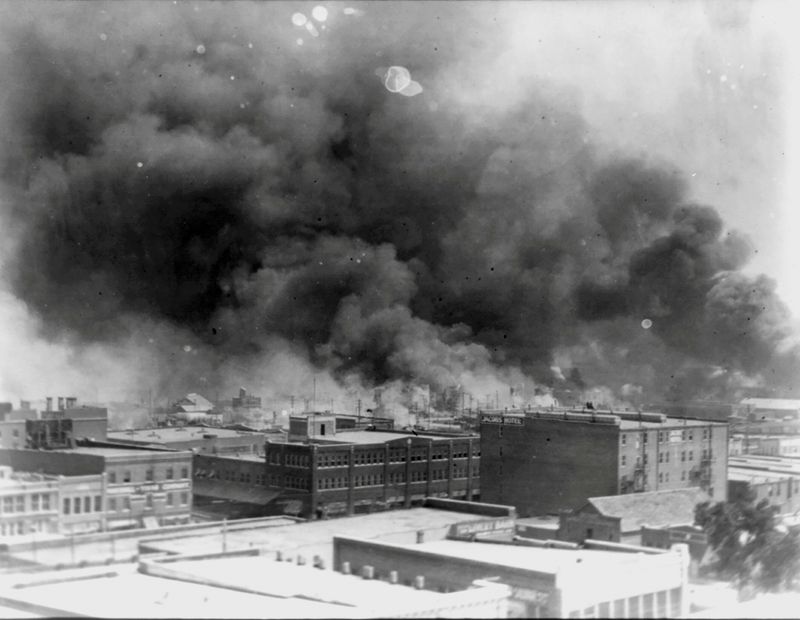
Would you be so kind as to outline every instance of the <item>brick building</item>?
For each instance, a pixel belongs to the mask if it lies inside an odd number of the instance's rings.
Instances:
[[[166,427],[108,432],[108,441],[142,447],[153,446],[181,450],[191,450],[197,454],[243,455],[254,454],[263,456],[267,437],[273,436],[277,433],[256,432],[223,428],[186,425],[188,426]]]
[[[57,408],[53,408],[53,399],[48,396],[46,409],[41,412],[30,407],[30,403],[24,402],[19,409],[12,409],[11,403],[0,403],[0,449],[50,449],[72,447],[77,439],[105,440],[108,426],[108,412],[107,408],[88,406],[77,406],[77,399],[70,397],[57,397]]]
[[[480,446],[477,436],[366,430],[337,430],[336,415],[292,416],[288,441],[267,441],[263,485],[280,491],[279,502],[290,512],[316,517],[355,513],[420,503],[426,496],[473,500],[480,494],[479,478]]]
[[[727,496],[727,425],[719,423],[666,417],[662,414],[560,411],[514,413],[484,414],[481,419],[481,461],[482,501],[515,505],[521,516],[541,515],[572,509],[583,504],[591,497],[699,486],[715,500],[724,500]]]

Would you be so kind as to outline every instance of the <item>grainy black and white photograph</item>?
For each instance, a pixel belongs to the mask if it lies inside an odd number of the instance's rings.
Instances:
[[[398,1],[0,0],[0,618],[797,618],[800,612],[800,184],[792,173],[800,164],[800,52],[793,3],[774,0]]]

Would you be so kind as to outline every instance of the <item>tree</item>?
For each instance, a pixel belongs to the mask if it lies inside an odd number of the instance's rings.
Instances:
[[[787,530],[779,525],[777,518],[778,509],[765,500],[756,503],[754,493],[731,502],[703,503],[695,508],[695,523],[702,527],[708,537],[709,545],[716,555],[716,570],[721,577],[735,580],[741,588],[749,587],[759,591],[778,591],[792,587],[800,575],[800,534]]]

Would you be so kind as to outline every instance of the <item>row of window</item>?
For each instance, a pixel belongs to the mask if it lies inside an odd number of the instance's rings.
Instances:
[[[647,444],[650,433],[646,432],[640,433],[621,433],[621,441],[622,445],[627,445],[628,441],[628,435],[632,435],[635,437],[641,434],[643,443]],[[673,433],[677,431],[658,431],[657,438],[659,443],[669,443],[674,436]],[[680,430],[680,437],[681,441],[694,441],[694,429],[688,429]],[[702,431],[702,439],[707,440],[710,436],[710,429],[704,428]]]
[[[129,496],[123,497],[110,497],[108,500],[108,512],[123,512],[131,510],[131,500]],[[167,491],[165,499],[167,507],[174,507],[178,505],[185,506],[189,504],[189,496],[188,492],[173,493]],[[152,494],[147,494],[145,498],[145,508],[152,509],[154,505]]]
[[[94,497],[90,496],[63,498],[63,514],[68,515],[72,513],[76,514],[96,512],[102,512],[102,498],[99,494]]]
[[[384,473],[353,475],[353,487],[374,486],[384,485]],[[318,479],[318,490],[348,488],[348,476],[322,478]],[[391,485],[402,484],[406,482],[405,471],[389,472],[387,482]],[[408,482],[428,482],[428,477],[426,470],[410,471]],[[447,480],[447,469],[438,468],[431,471],[431,481],[440,481]],[[453,467],[453,479],[462,479],[467,477],[467,467]]]
[[[39,528],[31,524],[27,524],[28,526],[26,530],[26,523],[22,521],[19,521],[15,523],[0,523],[0,536],[9,536],[22,535],[28,533],[39,531]]]
[[[24,494],[12,496],[7,496],[3,498],[2,504],[0,504],[0,514],[5,514],[22,513],[26,512],[25,498]],[[51,494],[45,493],[34,493],[30,495],[29,512],[46,512],[51,510]]]
[[[303,490],[310,490],[310,481],[308,478],[296,476],[286,476],[284,484],[285,488]]]
[[[690,450],[688,451],[681,451],[681,462],[694,461],[694,452]],[[670,454],[667,450],[663,452],[659,452],[658,459],[659,463],[670,463]],[[710,459],[712,455],[711,449],[704,449],[702,453],[702,460]],[[621,455],[621,465],[626,467],[627,461],[627,455]],[[646,453],[641,456],[642,461],[645,465],[648,464],[648,454]],[[637,458],[636,463],[638,464],[641,460]]]
[[[777,483],[768,487],[768,496],[771,497],[774,495],[779,497],[781,494],[781,484]],[[790,485],[787,490],[790,492],[792,491],[792,484],[794,493],[800,492],[800,480],[795,480],[788,483]]]
[[[171,480],[175,479],[176,468],[169,466],[163,469],[159,468],[149,467],[144,471],[144,482],[152,482],[157,479],[162,480]],[[140,482],[140,480],[135,480],[131,470],[125,470],[117,471],[113,470],[108,472],[108,480],[109,484],[123,483]],[[189,477],[189,468],[185,466],[180,468],[180,479],[185,479]],[[163,477],[159,476],[163,473]]]

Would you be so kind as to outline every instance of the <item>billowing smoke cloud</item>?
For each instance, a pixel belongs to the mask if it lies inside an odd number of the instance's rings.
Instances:
[[[484,396],[519,384],[608,386],[622,396],[661,393],[666,372],[672,377],[699,367],[704,380],[721,371],[781,383],[794,363],[787,314],[768,280],[739,273],[751,250],[742,236],[726,230],[714,208],[693,204],[683,175],[661,162],[598,155],[575,92],[545,80],[531,81],[505,103],[476,81],[489,79],[490,59],[501,49],[505,25],[491,6],[371,4],[347,13],[344,5],[328,4],[328,17],[312,30],[291,24],[295,4],[41,4],[17,14],[10,5],[4,8],[4,93],[2,102],[4,217],[15,236],[6,260],[6,281],[43,336],[71,351],[106,350],[111,359],[139,359],[139,367],[119,383],[154,386],[161,395],[181,389],[229,389],[245,381],[285,399],[319,376],[320,392],[341,403],[367,387],[386,386],[389,393],[408,393],[402,386],[453,387]],[[423,90],[412,97],[390,92],[375,71],[387,66],[407,66]]]

